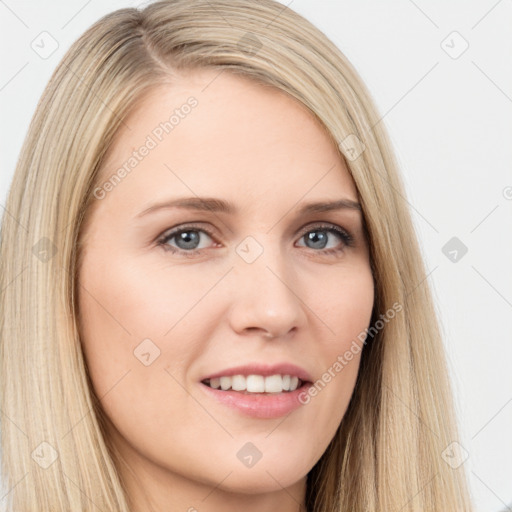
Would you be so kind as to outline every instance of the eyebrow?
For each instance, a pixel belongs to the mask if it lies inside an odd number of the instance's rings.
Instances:
[[[217,212],[229,214],[235,214],[239,211],[234,204],[224,200],[216,198],[204,197],[186,197],[153,204],[135,216],[138,218],[157,211],[178,208],[190,210]],[[312,202],[304,204],[297,212],[302,215],[325,212],[337,210],[356,210],[361,211],[361,205],[356,201],[344,198],[339,200],[319,202]]]

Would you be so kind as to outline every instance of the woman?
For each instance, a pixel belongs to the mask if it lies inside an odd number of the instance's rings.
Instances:
[[[2,282],[2,453],[9,511],[109,510],[113,511],[180,510],[382,511],[471,510],[462,464],[453,464],[457,433],[441,341],[425,273],[395,160],[378,114],[362,82],[340,51],[311,23],[277,2],[175,0],[115,12],[96,23],[68,51],[48,84],[25,140],[3,219],[0,257]]]

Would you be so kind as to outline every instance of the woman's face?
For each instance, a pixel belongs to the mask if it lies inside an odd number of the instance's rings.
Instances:
[[[209,501],[220,499],[224,491],[241,494],[284,493],[302,500],[306,475],[322,455],[341,422],[354,388],[361,356],[352,343],[369,324],[375,295],[361,210],[353,208],[303,210],[307,204],[358,200],[356,188],[336,147],[306,108],[285,94],[224,72],[197,70],[150,95],[128,119],[107,159],[84,232],[84,252],[79,274],[79,304],[83,348],[95,392],[109,421],[109,435],[151,496],[189,492],[182,505],[190,507],[216,488]],[[263,378],[276,374],[320,382],[316,396],[306,393],[309,383],[295,391],[278,391],[296,383],[294,378]],[[210,376],[210,385],[249,387],[249,391],[213,389],[203,382]],[[336,365],[351,349],[354,358]],[[215,378],[234,374],[255,377]],[[274,392],[260,393],[265,384]]]

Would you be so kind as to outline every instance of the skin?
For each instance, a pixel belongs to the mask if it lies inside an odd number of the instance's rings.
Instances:
[[[321,457],[341,422],[354,389],[361,355],[357,354],[309,403],[278,419],[254,419],[205,395],[200,380],[213,372],[241,364],[290,362],[304,367],[317,381],[369,324],[374,298],[374,287],[361,211],[347,209],[298,216],[297,211],[304,202],[342,199],[358,200],[357,190],[340,154],[318,121],[300,103],[281,92],[229,74],[205,69],[187,73],[174,83],[156,89],[126,121],[127,127],[121,130],[102,170],[102,184],[142,145],[154,128],[193,95],[199,104],[101,200],[96,200],[85,221],[83,259],[79,271],[79,300],[81,339],[94,390],[108,421],[108,436],[127,464],[120,468],[134,511],[204,511],[287,512],[305,510],[306,475]],[[235,214],[170,208],[135,217],[156,202],[189,196],[214,197],[233,202],[240,211]],[[168,252],[156,242],[173,228],[194,222],[200,253],[187,257],[184,253],[193,249],[174,238],[166,243],[184,254]],[[258,242],[264,252],[250,264],[235,249],[248,235]],[[159,348],[161,354],[147,367],[133,353],[145,338]],[[236,454],[249,441],[263,454],[255,465],[246,468]],[[328,229],[317,228],[318,223],[334,224],[353,234],[353,247]],[[313,232],[328,238],[323,246],[303,235]],[[324,254],[328,248],[340,249],[336,254]],[[197,229],[211,229],[213,236]]]

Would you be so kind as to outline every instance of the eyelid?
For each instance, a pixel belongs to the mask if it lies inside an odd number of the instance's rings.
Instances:
[[[174,236],[182,231],[191,230],[203,231],[207,233],[210,237],[214,237],[213,228],[207,227],[200,223],[182,223],[173,227],[166,229],[162,234],[157,237],[157,241],[162,241],[167,240],[173,236]]]
[[[326,221],[312,221],[303,227],[297,232],[302,235],[314,229],[327,229],[325,230],[331,229],[343,232],[350,236],[352,236],[349,230],[335,223]]]

